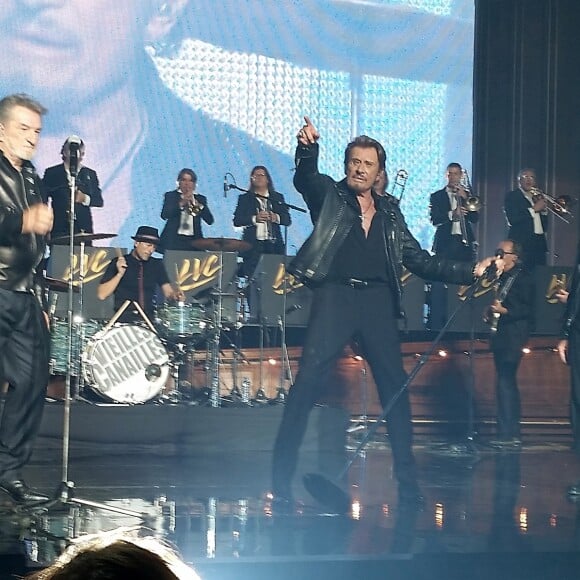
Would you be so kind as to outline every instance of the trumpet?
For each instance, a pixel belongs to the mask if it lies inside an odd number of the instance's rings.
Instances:
[[[563,195],[556,197],[551,196],[540,189],[535,187],[534,187],[529,190],[532,195],[532,201],[535,203],[542,198],[545,202],[547,211],[551,213],[563,221],[568,224],[575,218],[568,208],[574,203],[570,195]]]
[[[194,195],[187,205],[186,210],[191,216],[195,217],[199,215],[205,206],[201,202],[196,199]]]

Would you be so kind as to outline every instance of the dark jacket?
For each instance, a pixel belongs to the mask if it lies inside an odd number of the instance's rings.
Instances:
[[[302,195],[310,210],[314,230],[302,246],[288,268],[291,273],[312,285],[324,283],[335,255],[351,229],[361,219],[359,206],[354,192],[348,189],[345,179],[337,183],[331,177],[319,173],[317,168],[318,148],[318,144],[308,147],[298,146],[296,153],[297,166],[293,184]],[[450,261],[430,254],[422,249],[408,229],[397,202],[391,195],[375,197],[375,207],[385,215],[383,236],[384,250],[388,258],[389,269],[387,273],[398,312],[401,311],[402,289],[400,279],[404,267],[423,278],[461,284],[471,284],[473,280],[471,263]]]
[[[569,293],[565,311],[563,329],[562,327],[561,338],[568,338],[571,330],[574,329],[576,332],[578,329],[580,306],[580,252],[578,255],[576,264],[574,268],[569,286]]]
[[[523,246],[524,254],[528,250],[530,241],[534,236],[534,220],[530,212],[531,205],[520,189],[516,189],[507,193],[504,199],[504,210],[509,229],[508,234],[508,238],[518,242]],[[547,214],[541,213],[541,220],[543,231],[546,234],[548,226],[548,218]],[[547,252],[547,243],[544,235],[543,248],[543,252]]]
[[[239,196],[234,214],[233,223],[234,227],[244,227],[242,239],[248,242],[254,246],[256,239],[256,226],[253,222],[253,218],[260,211],[260,206],[255,194],[252,191]],[[272,236],[275,240],[273,253],[280,254],[284,254],[284,244],[280,226],[287,226],[291,225],[291,219],[288,209],[285,204],[282,194],[272,191],[268,197],[270,210],[280,216],[280,224],[272,223]]]
[[[46,168],[42,182],[45,200],[51,199],[54,213],[54,224],[51,234],[51,238],[67,235],[69,231],[69,225],[68,214],[70,202],[70,189],[64,164]],[[91,207],[103,207],[103,198],[97,175],[93,169],[82,166],[78,173],[75,187],[90,197],[89,207],[79,202],[74,204],[75,216],[74,233],[84,232],[94,233]]]
[[[514,282],[506,296],[501,302],[508,312],[499,318],[496,333],[492,334],[490,341],[493,351],[501,351],[501,355],[504,360],[512,358],[516,361],[521,355],[521,350],[527,341],[533,319],[534,284],[532,276],[525,270],[518,269],[507,272],[500,277],[499,284],[499,293],[503,284],[507,282],[508,276],[517,275]]]
[[[174,245],[177,238],[181,217],[181,212],[187,210],[182,210],[179,204],[181,197],[181,193],[177,190],[173,190],[165,193],[161,216],[167,222],[160,237],[161,241],[160,247],[164,250],[169,250],[174,249]],[[194,216],[194,226],[192,239],[198,239],[203,238],[202,219],[209,225],[214,224],[214,218],[208,206],[206,196],[195,193],[196,200],[204,206],[201,212],[196,216]]]
[[[21,172],[17,171],[0,151],[0,288],[16,291],[29,291],[35,288],[34,278],[36,268],[42,259],[45,251],[45,237],[35,234],[22,234],[23,211],[28,207],[35,204],[42,203],[40,180],[32,164],[28,162],[24,162]]]
[[[444,188],[431,194],[430,199],[430,220],[433,226],[437,228],[435,234],[433,244],[432,251],[437,254],[445,255],[445,251],[451,241],[453,221],[449,217],[451,206],[447,190]],[[477,222],[479,217],[478,212],[468,212],[465,217],[465,222],[467,234],[467,241],[470,245],[475,239],[472,224]]]

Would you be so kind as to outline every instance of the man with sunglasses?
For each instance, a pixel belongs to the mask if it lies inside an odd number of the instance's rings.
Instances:
[[[496,284],[495,298],[485,317],[491,328],[490,345],[493,355],[496,373],[497,428],[496,439],[490,442],[492,446],[501,449],[521,447],[520,428],[521,409],[517,375],[522,356],[522,350],[528,339],[533,312],[533,285],[530,274],[523,270],[521,259],[522,250],[520,244],[508,238],[499,244],[495,254],[504,258],[504,269]]]

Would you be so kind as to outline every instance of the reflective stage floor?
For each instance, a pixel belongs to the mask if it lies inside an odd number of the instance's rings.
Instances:
[[[140,512],[145,526],[174,544],[204,579],[318,578],[447,578],[576,578],[580,576],[580,506],[566,499],[565,486],[580,479],[580,466],[565,437],[553,441],[525,439],[521,451],[496,451],[479,443],[471,449],[453,446],[440,448],[434,441],[421,437],[415,443],[425,504],[421,509],[400,508],[391,471],[391,455],[383,436],[372,442],[365,455],[354,462],[347,481],[353,501],[349,517],[331,515],[305,491],[300,478],[306,471],[334,475],[340,472],[346,456],[308,450],[303,455],[294,488],[298,508],[291,513],[277,514],[268,498],[271,455],[267,451],[192,453],[185,457],[168,456],[142,448],[111,456],[106,449],[72,450],[68,476],[75,484],[76,496]],[[140,524],[139,519],[99,509],[59,504],[46,511],[14,512],[6,497],[0,497],[0,547],[3,579],[49,564],[73,536]],[[61,453],[56,449],[39,449],[26,471],[27,482],[43,491],[54,492],[61,478]],[[346,447],[351,448],[357,442],[350,436]]]

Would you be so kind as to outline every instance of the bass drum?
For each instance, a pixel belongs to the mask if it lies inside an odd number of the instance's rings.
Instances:
[[[156,334],[144,327],[131,325],[120,325],[100,332],[88,341],[83,357],[83,374],[86,382],[96,393],[113,402],[134,404],[143,403],[160,394],[169,376],[169,356],[163,344]]]

